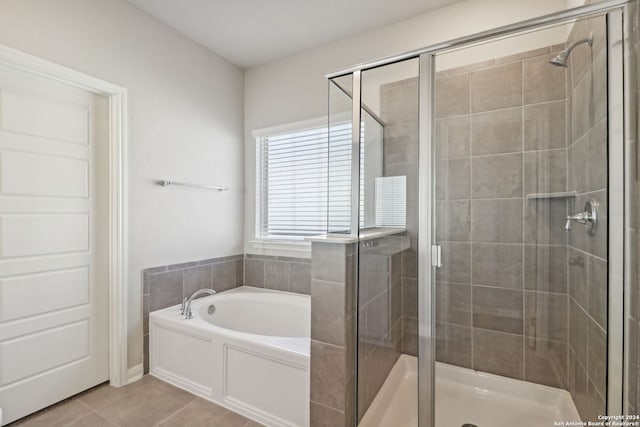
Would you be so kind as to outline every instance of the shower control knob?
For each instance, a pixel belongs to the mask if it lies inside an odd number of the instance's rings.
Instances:
[[[594,235],[595,233],[597,221],[597,206],[599,206],[599,203],[593,199],[591,199],[585,203],[584,210],[585,211],[572,215],[566,217],[565,230],[567,232],[571,231],[572,227],[572,222],[576,222],[580,224],[584,225],[585,229],[590,235]]]

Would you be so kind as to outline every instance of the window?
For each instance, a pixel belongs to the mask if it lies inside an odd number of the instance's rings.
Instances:
[[[327,177],[328,160],[327,127],[319,127],[258,138],[256,145],[256,238],[302,238],[306,236],[321,234],[326,231],[327,211]]]
[[[256,141],[256,237],[260,239],[302,239],[306,236],[323,234],[327,232],[328,211],[349,229],[350,193],[350,170],[351,122],[345,122],[331,125],[331,151],[328,146],[328,126],[317,126],[258,137]],[[331,164],[331,183],[329,183],[329,164]],[[329,199],[329,187],[333,196]]]
[[[256,238],[260,240],[272,239],[301,240],[308,236],[330,233],[349,233],[351,223],[351,160],[352,128],[350,120],[335,121],[327,129],[326,118],[287,126],[256,131]],[[360,157],[359,220],[361,228],[376,225],[374,192],[375,179],[383,175],[383,128],[379,121],[363,110],[360,132]]]

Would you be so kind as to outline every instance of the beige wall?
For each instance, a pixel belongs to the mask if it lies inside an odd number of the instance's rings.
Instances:
[[[0,0],[0,43],[129,88],[129,195],[128,354],[129,368],[142,363],[142,268],[242,253],[243,229],[237,218],[242,217],[243,160],[242,127],[243,71],[150,17],[124,0]],[[160,187],[153,183],[159,179],[229,185],[230,191],[223,193]]]

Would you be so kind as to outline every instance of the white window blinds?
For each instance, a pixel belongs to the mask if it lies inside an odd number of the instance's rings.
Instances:
[[[375,179],[375,202],[376,208],[375,210],[376,226],[383,227],[393,227],[406,228],[406,176],[392,176],[390,177],[379,177]]]
[[[257,138],[256,165],[256,233],[259,238],[298,238],[325,233],[327,225],[328,139],[326,126],[316,128]]]
[[[351,123],[331,124],[331,151],[328,142],[328,130],[326,126],[321,126],[267,136],[258,137],[256,141],[256,238],[264,238],[301,239],[308,236],[327,233],[328,213],[331,212],[332,222],[346,220],[345,228],[349,228],[350,168]],[[331,162],[331,174],[328,170]],[[329,197],[329,188],[332,193]]]

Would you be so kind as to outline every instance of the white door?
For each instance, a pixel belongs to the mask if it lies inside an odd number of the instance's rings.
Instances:
[[[90,92],[42,77],[0,66],[0,406],[5,424],[107,380],[109,376],[108,321],[107,233],[108,229],[108,99]]]

